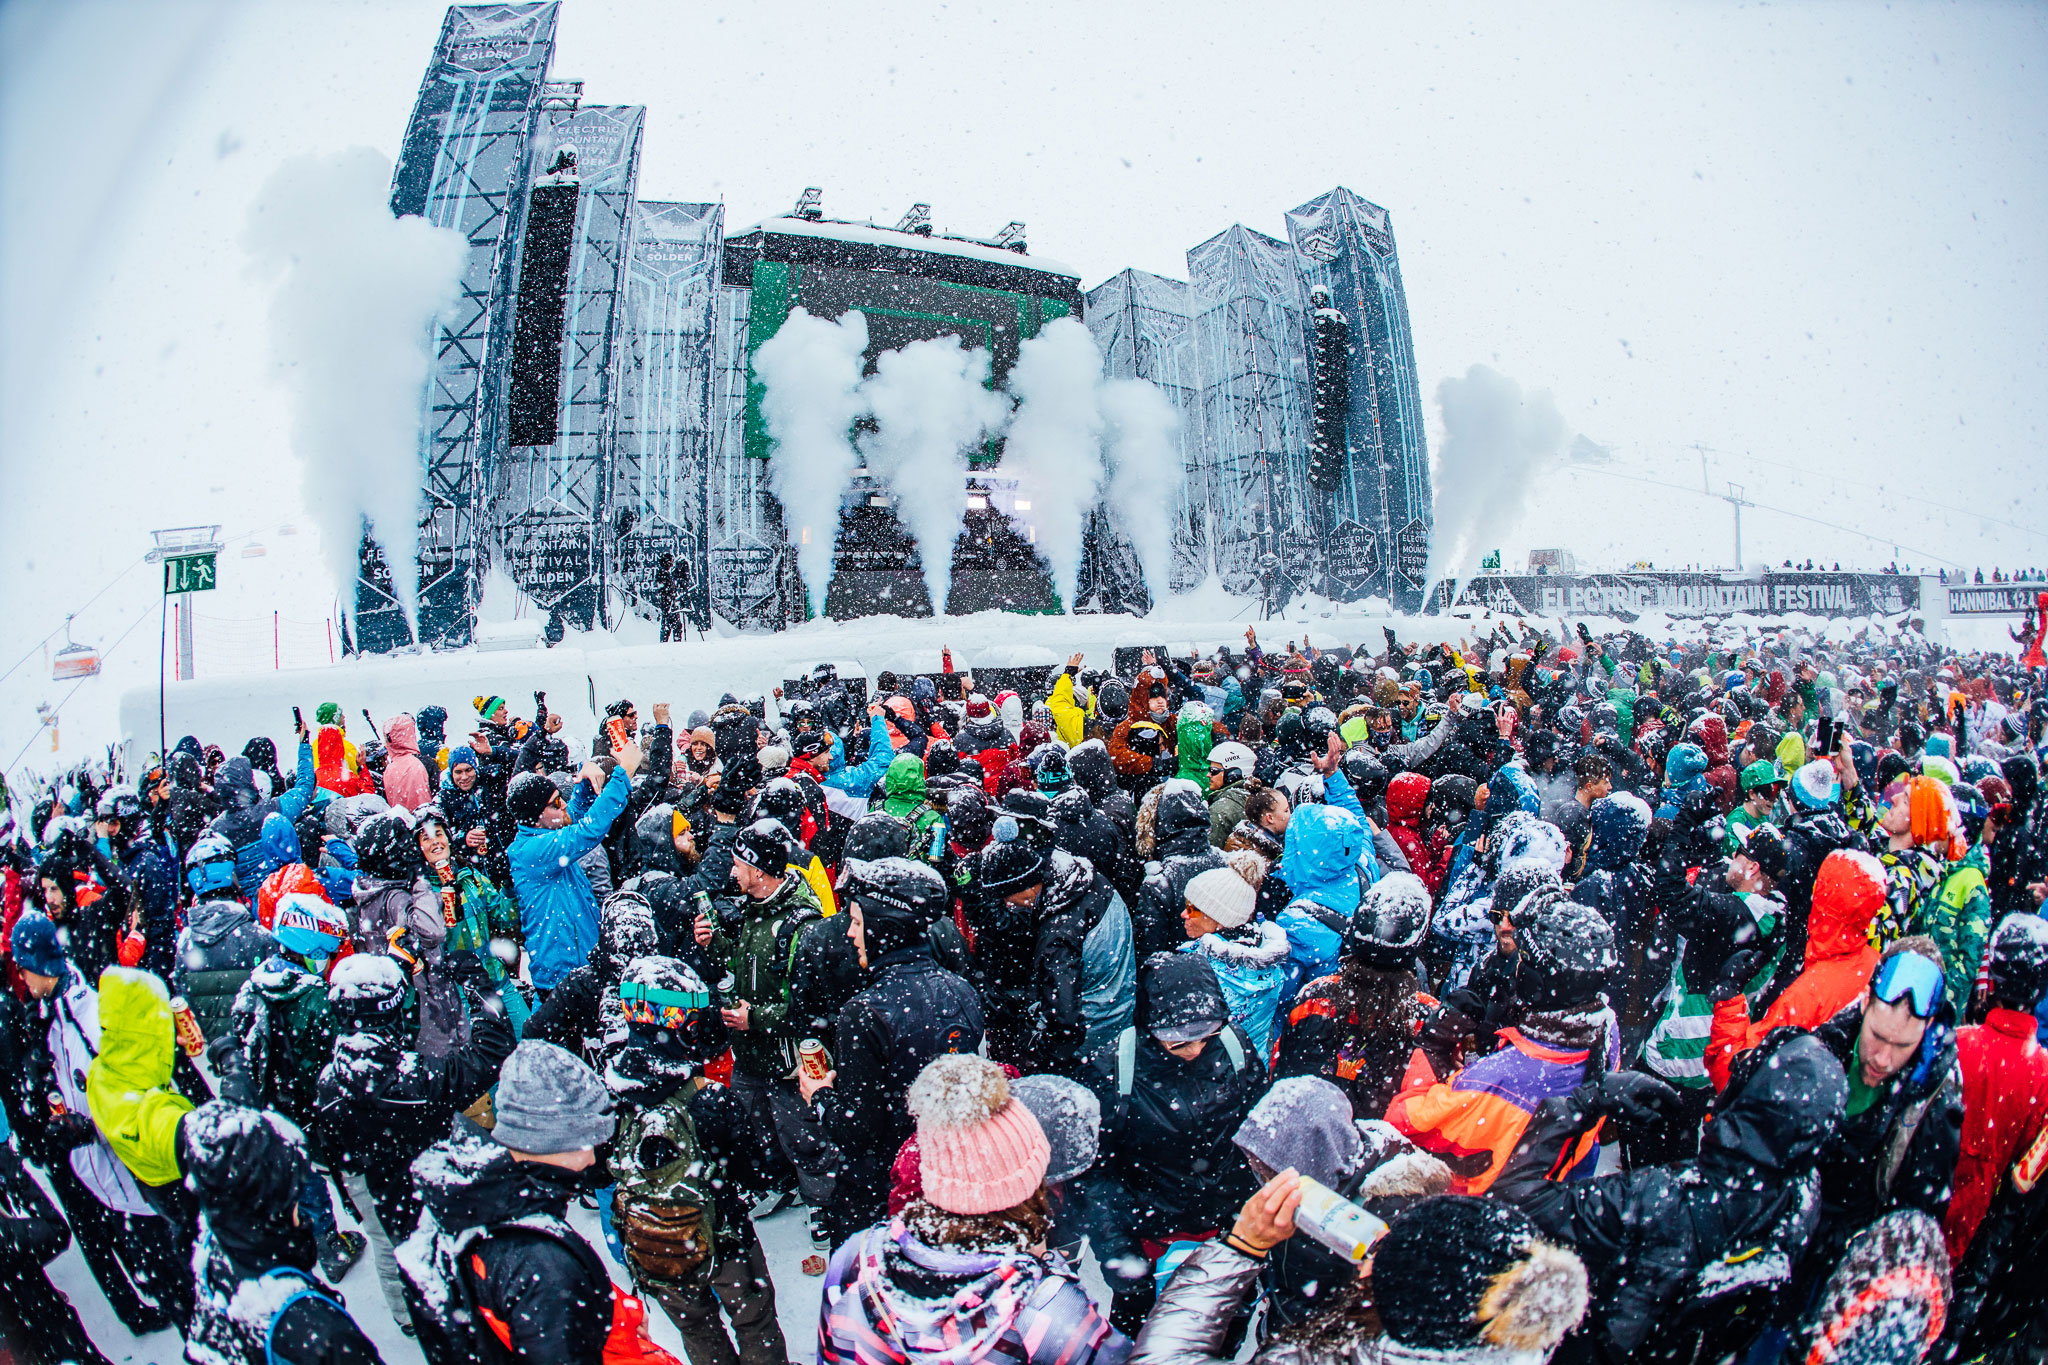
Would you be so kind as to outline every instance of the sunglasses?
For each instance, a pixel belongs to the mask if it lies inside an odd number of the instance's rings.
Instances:
[[[1873,992],[1877,1000],[1896,1005],[1901,999],[1910,999],[1909,1007],[1915,1016],[1922,1019],[1931,1018],[1946,992],[1943,970],[1930,959],[1915,952],[1902,952],[1882,963],[1873,984]]]
[[[709,992],[676,991],[630,983],[621,983],[619,990],[621,1008],[629,1023],[654,1026],[680,1031],[687,1027],[689,1011],[708,1008],[712,1002]]]

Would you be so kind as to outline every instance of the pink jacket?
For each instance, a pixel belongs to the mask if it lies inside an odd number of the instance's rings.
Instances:
[[[418,738],[416,725],[412,716],[401,714],[386,721],[384,728],[384,738],[387,754],[384,782],[385,797],[390,805],[415,811],[431,801],[433,787],[426,766],[418,755]]]

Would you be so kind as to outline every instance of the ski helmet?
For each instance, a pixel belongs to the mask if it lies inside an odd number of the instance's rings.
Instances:
[[[705,983],[688,965],[671,957],[651,954],[638,957],[627,966],[618,985],[619,1006],[630,1030],[641,1039],[658,1031],[667,1050],[680,1054],[680,1059],[702,1065],[715,1059],[727,1049],[726,1029]]]
[[[1256,757],[1248,746],[1236,741],[1226,741],[1216,745],[1210,750],[1208,761],[1211,768],[1222,770],[1227,784],[1243,781],[1251,776],[1256,765]]]
[[[2048,992],[2048,920],[2035,913],[2019,912],[2007,916],[1992,935],[1987,964],[1992,998],[2003,1005],[2020,1010],[2033,1010]]]
[[[225,837],[216,833],[207,833],[194,842],[185,859],[187,885],[199,900],[216,899],[216,893],[233,892],[236,887],[236,861],[234,849]]]
[[[348,935],[347,922],[341,910],[326,900],[304,893],[296,893],[282,898],[278,904],[272,932],[281,949],[317,969],[324,966]]]
[[[1382,970],[1394,970],[1412,964],[1430,924],[1431,897],[1423,881],[1412,873],[1396,872],[1388,874],[1366,891],[1347,926],[1341,950],[1343,956]]]
[[[343,1025],[384,1031],[395,1027],[402,1021],[409,985],[407,975],[394,958],[382,953],[355,953],[336,965],[328,984],[328,1002]]]

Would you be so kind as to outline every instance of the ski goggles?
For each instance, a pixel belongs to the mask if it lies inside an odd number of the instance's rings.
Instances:
[[[1930,959],[1916,952],[1904,951],[1882,963],[1871,988],[1877,1000],[1893,1005],[1906,998],[1912,1013],[1920,1019],[1930,1019],[1944,996],[1945,982],[1942,969]]]
[[[680,1030],[687,1027],[690,1011],[708,1008],[712,1004],[709,992],[693,991],[678,991],[626,982],[619,986],[620,1007],[629,1023]]]

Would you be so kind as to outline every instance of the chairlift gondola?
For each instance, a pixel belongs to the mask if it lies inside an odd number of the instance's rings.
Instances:
[[[67,615],[65,628],[67,641],[66,646],[57,652],[52,661],[53,681],[63,681],[96,676],[101,671],[101,653],[93,647],[79,644],[71,639],[70,630],[71,616]]]

